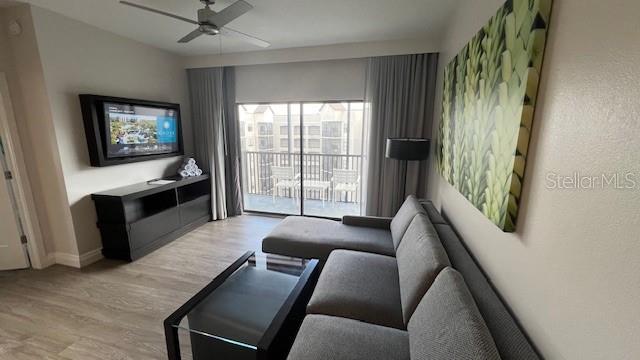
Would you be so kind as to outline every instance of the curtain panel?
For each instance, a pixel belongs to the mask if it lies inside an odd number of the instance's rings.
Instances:
[[[386,139],[392,137],[430,138],[432,125],[438,54],[414,54],[408,55],[377,57],[368,60],[365,99],[365,116],[368,122],[367,129],[368,152],[364,166],[366,177],[364,188],[364,207],[366,215],[393,216],[404,201],[403,181],[406,185],[406,194],[414,194],[419,197],[426,197],[428,161],[409,162],[405,179],[404,174],[405,162],[385,158]]]
[[[239,135],[237,121],[237,111],[235,105],[235,93],[234,68],[214,68],[192,69],[187,70],[191,104],[192,124],[194,132],[194,139],[195,157],[205,171],[211,175],[211,203],[213,220],[225,219],[229,216],[241,215],[242,211],[242,199],[240,185]]]

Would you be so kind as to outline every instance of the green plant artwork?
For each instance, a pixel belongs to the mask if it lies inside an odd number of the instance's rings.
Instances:
[[[515,228],[539,80],[545,45],[552,0],[508,0],[488,22],[444,69],[444,79],[441,118],[436,146],[438,169],[443,178],[453,186],[477,208],[503,231],[514,232]]]

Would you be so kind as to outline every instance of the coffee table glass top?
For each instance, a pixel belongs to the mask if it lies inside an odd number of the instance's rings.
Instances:
[[[269,254],[253,254],[244,263],[212,291],[196,304],[174,327],[192,334],[216,339],[233,345],[252,349],[256,349],[260,340],[263,336],[293,290],[309,263],[308,260],[278,256]]]

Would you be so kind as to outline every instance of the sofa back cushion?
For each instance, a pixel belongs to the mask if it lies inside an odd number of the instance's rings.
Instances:
[[[497,349],[490,333],[461,275],[455,270],[449,267],[442,270],[419,304],[409,322],[408,326],[411,360],[465,360],[478,359],[495,360],[500,359]]]
[[[404,234],[413,219],[418,213],[427,213],[414,195],[409,195],[401,207],[391,221],[390,228],[395,249],[397,249]]]
[[[422,205],[429,217],[431,222],[435,225],[438,224],[447,224],[447,222],[437,209],[436,209],[431,200],[422,199],[418,199],[419,203]]]
[[[450,265],[446,251],[440,241],[436,230],[426,214],[419,214],[414,217],[407,229],[397,250],[396,257],[398,265],[399,283],[404,323],[406,324],[419,303],[441,270]]]

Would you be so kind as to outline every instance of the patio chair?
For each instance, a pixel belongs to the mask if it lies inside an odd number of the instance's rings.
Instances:
[[[356,202],[359,200],[360,176],[358,170],[354,170],[336,169],[334,167],[332,181],[333,185],[333,203],[335,204],[337,198],[340,193],[345,193],[352,192],[355,194]]]
[[[288,189],[294,200],[296,200],[296,191],[299,186],[299,182],[300,174],[295,174],[293,167],[289,166],[284,167],[278,166],[271,166],[272,180],[273,187],[272,188],[272,200],[275,204],[276,193],[279,195],[279,189]]]

